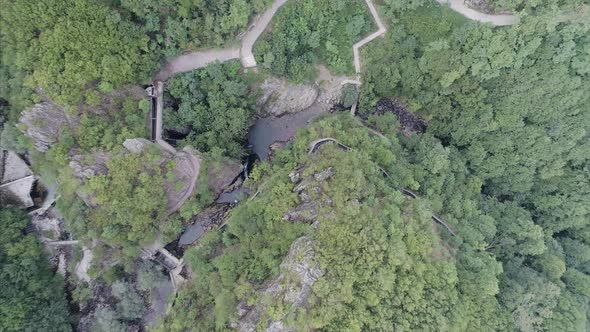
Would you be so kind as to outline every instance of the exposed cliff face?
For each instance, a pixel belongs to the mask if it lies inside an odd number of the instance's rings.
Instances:
[[[73,170],[73,174],[81,184],[93,177],[99,175],[104,175],[108,173],[107,163],[111,157],[105,152],[99,151],[93,152],[91,156],[83,155],[79,151],[73,150],[70,153],[70,160],[69,167]],[[97,205],[94,199],[94,195],[86,192],[80,189],[77,189],[76,194],[88,207],[96,207]]]
[[[53,145],[57,143],[62,132],[72,126],[76,121],[70,118],[64,111],[63,107],[47,102],[42,103],[36,104],[22,112],[19,126],[25,135],[33,140],[34,146],[39,152],[45,152]]]
[[[283,302],[285,307],[290,306],[294,308],[300,308],[305,307],[312,292],[312,285],[322,276],[324,272],[319,266],[314,249],[314,242],[310,239],[306,237],[301,237],[293,242],[286,257],[283,261],[280,267],[281,272],[277,278],[270,282],[266,288],[261,291],[261,298],[268,297]],[[285,315],[277,319],[268,318],[265,314],[267,307],[262,301],[253,306],[249,307],[244,303],[240,303],[237,308],[239,317],[238,321],[234,325],[239,331],[248,332],[258,331],[257,327],[263,326],[265,331],[294,331],[292,328],[286,327],[284,321]]]
[[[261,87],[263,93],[257,102],[257,106],[263,113],[275,116],[281,116],[285,114],[294,113],[304,110],[311,106],[317,98],[319,93],[319,89],[312,85],[297,85],[286,82],[288,81],[271,78],[264,81]]]
[[[302,179],[303,169],[297,169],[290,173],[289,176],[292,182],[296,185],[293,191],[298,194],[301,203],[296,207],[290,210],[283,216],[283,220],[294,222],[303,222],[312,223],[317,220],[318,210],[320,207],[329,206],[333,203],[330,198],[320,198],[322,192],[321,183],[332,177],[334,173],[334,169],[331,167]]]
[[[80,153],[79,155],[74,149],[71,155],[69,164],[70,168],[74,171],[74,175],[81,180],[89,179],[95,176],[107,174],[108,170],[106,165],[110,157],[106,152],[98,151],[92,153],[90,157]]]
[[[243,165],[236,159],[225,158],[218,163],[207,166],[207,184],[209,189],[217,196],[219,195],[229,188],[236,179],[243,171]]]

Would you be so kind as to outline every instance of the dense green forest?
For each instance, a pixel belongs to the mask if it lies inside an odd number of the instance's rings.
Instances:
[[[169,0],[163,1],[140,1],[136,0],[112,1],[56,0],[40,1],[20,0],[16,1],[2,0],[0,18],[1,29],[0,38],[2,63],[0,67],[1,89],[0,97],[8,101],[16,113],[33,98],[32,89],[38,88],[57,102],[72,105],[80,101],[85,91],[97,87],[105,93],[126,83],[146,82],[165,57],[170,57],[191,49],[224,45],[245,29],[252,15],[261,11],[269,4],[270,0],[218,0],[213,2]]]
[[[0,213],[0,219],[2,223],[2,232],[0,232],[0,286],[2,290],[0,294],[0,331],[71,331],[68,304],[65,293],[63,277],[54,274],[50,268],[41,246],[34,235],[24,235],[23,231],[28,222],[29,218],[25,213],[19,210],[1,208]]]
[[[255,54],[261,67],[267,69],[275,76],[285,76],[295,81],[312,80],[315,76],[314,66],[320,63],[325,63],[335,74],[349,74],[353,72],[352,55],[351,45],[359,40],[369,32],[374,31],[373,22],[364,2],[360,0],[349,1],[345,0],[322,1],[312,0],[303,0],[287,3],[274,19],[273,29],[256,44]]]
[[[325,115],[298,134],[296,139],[252,171],[246,184],[254,195],[232,209],[224,228],[210,231],[183,256],[192,272],[157,331],[207,331],[235,329],[253,316],[257,329],[266,329],[272,321],[299,331],[431,330],[454,331],[588,331],[590,324],[590,27],[588,0],[487,0],[487,11],[514,11],[522,17],[516,26],[500,27],[477,23],[429,0],[385,0],[377,3],[389,32],[361,49],[363,69],[358,112],[366,123],[347,114]],[[147,297],[163,274],[137,264],[140,248],[160,236],[172,240],[184,223],[214,199],[203,185],[176,215],[167,215],[164,182],[173,178],[174,162],[162,162],[162,152],[150,149],[138,154],[126,153],[122,145],[126,138],[147,137],[145,125],[149,102],[127,90],[127,85],[146,83],[165,59],[192,49],[231,45],[252,17],[270,5],[271,0],[173,1],[0,0],[0,115],[4,124],[1,145],[27,156],[36,174],[60,185],[57,206],[72,234],[85,243],[98,242],[90,275],[108,283],[117,304],[94,312],[94,330],[125,330],[124,322],[137,321],[147,310],[138,292]],[[353,74],[351,45],[375,29],[363,0],[291,0],[275,15],[274,22],[255,46],[261,76],[274,75],[301,83],[315,80],[315,65],[324,64],[335,74]],[[255,89],[236,61],[174,76],[167,82],[166,129],[190,133],[178,144],[191,146],[218,161],[223,156],[239,157],[254,113]],[[28,218],[24,213],[3,208],[0,253],[3,291],[0,295],[0,330],[70,330],[63,280],[52,273],[34,236],[22,234]],[[15,125],[25,107],[44,100],[63,105],[71,121],[60,128],[58,142],[45,152],[36,151]],[[426,132],[405,136],[394,114],[375,115],[375,105],[383,98],[391,98],[425,120]],[[318,268],[303,304],[280,292],[300,282],[285,263],[292,256]],[[87,167],[102,163],[105,169],[83,178],[73,173],[72,162]],[[350,151],[328,142],[309,156],[309,142],[322,137],[334,137]],[[293,254],[293,244],[303,239],[312,245],[304,254]],[[447,222],[449,230],[432,220],[433,214]],[[417,200],[401,193],[401,188],[417,193]],[[207,183],[207,174],[200,174],[199,181]]]
[[[229,63],[212,65],[200,70],[178,75],[169,80],[167,92],[171,95],[171,103],[176,110],[166,108],[164,120],[167,128],[179,130],[190,130],[189,134],[183,141],[181,145],[190,145],[202,152],[209,152],[213,149],[219,149],[223,153],[238,158],[253,114],[253,101],[243,76],[239,72],[242,66],[237,60]]]
[[[572,13],[575,3],[552,11],[540,11],[538,16],[525,16],[520,25],[510,28],[495,28],[470,22],[451,12],[445,12],[434,6],[419,7],[414,10],[391,10],[390,32],[385,40],[368,46],[363,53],[370,62],[361,93],[362,112],[369,112],[373,103],[382,96],[402,98],[415,111],[429,119],[429,133],[438,138],[448,148],[455,148],[465,163],[467,172],[478,178],[482,185],[481,192],[492,198],[511,203],[514,208],[488,211],[501,220],[493,225],[498,234],[483,247],[494,254],[504,267],[498,298],[513,316],[515,326],[522,330],[582,330],[587,320],[588,296],[583,284],[588,282],[587,258],[578,261],[569,255],[589,249],[588,227],[589,177],[588,171],[590,112],[590,89],[589,80],[590,56],[588,52],[590,24]],[[456,206],[456,200],[439,197],[435,200],[443,207]],[[535,233],[539,242],[533,246],[521,242]],[[509,234],[527,237],[512,240],[505,238]],[[522,217],[529,218],[534,223],[522,224]],[[443,16],[443,20],[424,19]],[[515,207],[522,211],[513,216]]]
[[[252,176],[250,184],[260,195],[234,209],[224,232],[212,232],[185,256],[195,274],[191,285],[180,293],[173,310],[161,329],[179,331],[192,327],[201,330],[222,329],[229,322],[240,322],[235,309],[240,302],[263,307],[258,327],[262,329],[269,320],[281,319],[300,331],[313,329],[334,330],[421,330],[436,327],[441,330],[537,330],[541,328],[580,331],[586,326],[588,276],[578,270],[588,261],[588,247],[580,237],[567,233],[548,239],[529,211],[514,202],[481,195],[482,180],[470,172],[460,151],[453,147],[445,147],[431,135],[410,138],[399,137],[394,126],[388,127],[386,140],[377,136],[345,115],[320,121],[298,136],[291,146],[277,155],[272,165],[264,165]],[[326,273],[315,283],[307,310],[283,301],[282,297],[266,298],[262,290],[280,271],[279,266],[293,240],[304,235],[314,240],[319,264]],[[332,167],[334,175],[328,181],[310,183],[322,189],[312,199],[330,202],[318,210],[317,225],[285,222],[284,215],[302,202],[287,174],[302,166],[303,176],[311,176]],[[353,149],[349,153],[328,144],[312,156],[307,155],[308,143],[319,137],[334,137]],[[453,236],[444,228],[433,223],[430,217],[433,213],[442,216],[458,236]],[[401,187],[417,191],[423,197],[414,201],[400,194]],[[391,176],[384,179],[381,169]],[[214,315],[203,314],[213,309]],[[566,262],[576,262],[566,268]]]
[[[184,294],[170,321],[178,331],[192,324],[192,317],[199,317],[199,329],[218,329],[239,320],[235,308],[240,302],[265,304],[261,323],[283,318],[298,329],[352,330],[383,329],[419,330],[434,326],[443,330],[540,330],[583,331],[588,325],[590,241],[588,234],[589,175],[588,171],[590,112],[588,21],[573,13],[579,3],[541,4],[516,27],[496,28],[471,22],[452,12],[428,2],[398,3],[386,2],[382,10],[389,15],[390,31],[386,38],[362,50],[367,61],[361,94],[361,114],[370,114],[375,102],[382,97],[399,97],[413,110],[429,120],[428,132],[419,138],[399,138],[402,144],[379,146],[385,143],[368,136],[350,123],[325,120],[302,135],[285,154],[279,154],[270,168],[261,168],[271,178],[252,185],[264,194],[234,210],[226,232],[209,234],[200,247],[186,256],[199,278]],[[402,203],[383,198],[383,184],[353,181],[362,174],[361,179],[388,183],[393,188],[407,187],[420,193],[427,205],[455,227],[459,236],[421,242],[423,246],[410,250],[404,246],[406,260],[393,261],[375,238],[366,238],[354,247],[350,240],[373,233],[371,227],[395,227],[397,220],[393,212],[385,213]],[[299,202],[286,175],[297,165],[312,167],[305,153],[308,141],[321,136],[335,137],[362,152],[362,158],[336,150],[314,162],[343,173],[340,182],[335,178],[321,189],[349,196],[330,196],[334,205],[328,219],[318,218],[319,230],[298,229],[282,220],[283,214]],[[262,298],[263,282],[276,277],[291,240],[285,242],[272,238],[276,227],[284,227],[283,234],[291,238],[309,233],[316,240],[322,266],[327,272],[314,287],[309,310],[297,310],[287,304]],[[389,140],[396,142],[388,117],[370,117],[371,122],[382,131],[390,131]],[[269,62],[270,70],[298,81],[304,76],[288,75],[281,63]],[[303,26],[314,18],[291,15],[282,27],[298,24]],[[394,234],[375,230],[385,243],[399,243]],[[345,203],[361,196],[368,206],[353,209]],[[272,59],[273,47],[259,48],[260,60]],[[390,173],[392,181],[380,180],[375,163]],[[282,43],[285,37],[274,30],[267,44]],[[449,261],[432,262],[431,252],[450,256]],[[375,268],[370,267],[373,257],[384,257]],[[403,226],[404,244],[413,233]],[[389,269],[386,280],[380,281],[380,269]],[[314,50],[300,44],[299,55]],[[383,199],[378,211],[368,208]],[[362,256],[365,250],[374,254],[370,259]],[[358,163],[373,160],[372,168]],[[202,315],[213,308],[216,316]],[[278,247],[270,253],[260,249]],[[403,308],[412,308],[406,317]],[[339,221],[330,225],[330,217]]]

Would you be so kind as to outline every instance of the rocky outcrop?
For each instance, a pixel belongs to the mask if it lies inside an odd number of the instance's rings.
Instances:
[[[110,157],[107,153],[99,151],[93,152],[90,156],[82,154],[80,151],[72,150],[70,154],[70,161],[69,166],[73,171],[73,173],[80,183],[84,183],[91,178],[100,175],[106,175],[108,172],[107,162],[109,161]],[[98,206],[92,193],[85,191],[81,188],[76,189],[76,195],[89,207],[94,208]]]
[[[190,225],[186,227],[178,242],[178,246],[182,247],[190,245],[197,241],[201,236],[210,230],[217,227],[222,224],[226,216],[230,209],[229,205],[215,204],[205,209],[199,213],[190,220]]]
[[[41,152],[45,152],[53,145],[57,143],[62,132],[68,128],[71,124],[70,120],[62,107],[48,102],[36,104],[22,112],[19,126],[25,135],[33,140],[34,147]]]
[[[172,213],[178,210],[182,205],[192,194],[196,184],[200,169],[200,160],[197,153],[189,147],[185,147],[182,151],[179,151],[172,157],[175,162],[175,166],[172,171],[174,174],[174,181],[167,180],[165,183],[165,188],[167,196],[167,203],[168,213]]]
[[[332,202],[331,198],[320,198],[322,190],[321,187],[321,183],[332,177],[334,173],[334,169],[331,167],[302,179],[302,169],[297,169],[289,174],[292,183],[297,184],[292,191],[298,194],[300,200],[300,204],[294,208],[288,210],[283,217],[283,220],[293,222],[301,222],[312,223],[316,221],[319,213],[318,208],[326,206],[331,206]]]
[[[315,243],[309,237],[301,237],[292,243],[288,252],[280,267],[280,273],[278,277],[269,283],[261,292],[260,298],[268,298],[273,299],[273,302],[279,301],[283,303],[284,307],[290,307],[294,309],[304,308],[308,303],[309,298],[312,292],[312,287],[317,280],[322,276],[324,272],[320,267],[315,252],[314,247]],[[233,327],[242,332],[250,332],[257,331],[257,326],[265,326],[264,330],[268,332],[289,331],[294,331],[294,329],[285,325],[284,319],[286,315],[274,320],[270,319],[266,322],[261,324],[267,306],[261,302],[253,306],[247,306],[244,302],[240,302],[237,308],[239,318]]]
[[[92,153],[91,156],[85,155],[76,151],[72,151],[69,166],[73,170],[74,174],[78,179],[83,181],[91,178],[98,175],[104,175],[108,173],[107,163],[110,158],[108,154],[104,152],[98,151]]]
[[[427,127],[427,122],[419,115],[408,110],[408,106],[402,101],[396,98],[382,98],[377,102],[375,107],[370,113],[374,115],[382,115],[390,112],[395,114],[400,124],[401,130],[406,136],[418,133],[422,133],[426,131]],[[368,119],[369,113],[362,118]]]
[[[209,189],[217,196],[224,192],[227,189],[235,182],[237,178],[243,171],[243,165],[238,160],[227,158],[225,158],[217,163],[210,165],[207,169],[207,184]]]
[[[304,110],[311,106],[317,98],[319,93],[319,89],[312,85],[297,85],[289,83],[286,81],[273,78],[265,80],[261,87],[262,95],[257,102],[257,107],[265,114],[276,116],[281,116],[285,114],[294,113]]]

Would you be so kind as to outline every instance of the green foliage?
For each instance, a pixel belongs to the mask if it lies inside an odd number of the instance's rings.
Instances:
[[[107,307],[98,307],[93,316],[93,321],[90,328],[90,332],[122,332],[127,331],[127,327],[117,319],[117,315],[114,311]]]
[[[71,327],[69,319],[68,306],[64,290],[64,282],[62,278],[51,271],[40,245],[33,235],[22,235],[28,221],[28,217],[23,211],[3,208],[0,211],[0,219],[2,223],[2,232],[0,232],[0,286],[2,290],[0,294],[0,331],[70,331]]]
[[[128,283],[124,281],[117,281],[112,286],[112,291],[113,295],[117,298],[119,302],[117,307],[118,309],[117,311],[123,319],[128,320],[132,320],[137,319],[142,317],[143,313],[146,309],[142,299],[132,286]]]
[[[216,0],[216,2],[171,0],[162,1],[154,0],[123,0],[120,4],[121,10],[127,11],[143,26],[145,31],[154,37],[150,42],[149,49],[157,51],[162,50],[166,56],[171,56],[179,53],[183,50],[201,48],[208,46],[219,46],[225,44],[241,31],[245,30],[249,22],[250,17],[255,13],[260,13],[273,1],[269,0]]]
[[[113,150],[117,147],[120,147],[127,138],[148,137],[147,129],[145,125],[145,115],[148,113],[142,109],[140,104],[133,97],[127,97],[124,99],[116,99],[109,109],[106,114],[97,115],[95,114],[85,114],[81,116],[80,123],[75,136],[76,143],[86,152],[90,152],[94,150]]]
[[[359,94],[358,90],[356,86],[351,84],[347,84],[342,90],[341,103],[344,108],[349,108],[357,102]]]
[[[142,261],[142,262],[137,273],[137,288],[139,291],[151,293],[155,290],[158,284],[166,280],[166,278],[163,273],[160,267],[149,261]]]
[[[0,147],[7,150],[11,150],[18,153],[23,153],[30,148],[31,144],[29,139],[25,136],[22,133],[16,126],[16,123],[8,122],[3,124],[0,130]]]
[[[164,111],[166,126],[170,128],[190,128],[191,132],[183,143],[192,146],[202,152],[208,152],[215,148],[221,149],[225,155],[238,156],[240,152],[243,139],[250,124],[253,103],[247,96],[247,86],[239,74],[241,66],[239,62],[231,62],[229,63],[212,65],[200,70],[176,76],[169,81],[168,90],[178,108],[176,112],[169,110]]]
[[[286,3],[277,14],[273,20],[274,24],[273,29],[256,44],[255,54],[259,64],[276,76],[285,76],[295,81],[311,80],[315,75],[314,65],[320,63],[326,63],[330,69],[339,74],[351,73],[353,69],[352,64],[352,45],[361,39],[373,29],[371,17],[363,1],[355,0],[351,1],[343,0],[304,0]]]
[[[266,178],[258,182],[259,195],[234,209],[223,232],[208,233],[199,241],[199,247],[189,249],[184,256],[194,274],[192,285],[183,292],[165,326],[175,326],[175,330],[185,329],[195,323],[189,317],[208,317],[198,321],[197,329],[224,329],[235,317],[235,304],[240,301],[260,305],[269,317],[281,318],[288,310],[280,297],[261,301],[259,293],[279,272],[280,263],[293,240],[304,234],[314,239],[317,258],[325,273],[314,286],[309,308],[291,312],[288,320],[296,330],[382,330],[392,327],[399,330],[424,329],[435,325],[442,330],[502,330],[506,325],[508,315],[501,308],[495,297],[498,292],[501,266],[488,252],[470,249],[472,244],[450,239],[445,230],[434,228],[430,217],[433,212],[426,201],[406,198],[397,189],[415,181],[412,174],[422,174],[430,164],[421,162],[414,167],[405,157],[401,145],[394,136],[390,142],[374,136],[345,115],[340,117],[322,120],[300,134],[291,147],[278,153]],[[283,215],[301,202],[294,192],[288,175],[296,165],[306,165],[303,176],[309,176],[333,166],[334,176],[325,182],[308,184],[321,188],[321,194],[311,200],[329,197],[331,204],[320,209],[317,229],[313,232],[308,225],[283,221]],[[327,143],[315,156],[307,156],[308,143],[319,137],[334,137],[354,149],[347,153]],[[448,215],[458,233],[477,232],[467,220],[460,222]],[[449,162],[445,162],[432,177],[452,178]],[[427,138],[421,149],[426,156],[441,153],[436,145],[428,151],[431,138]],[[379,167],[384,168],[392,177],[385,180]],[[444,158],[452,159],[455,154],[442,152]],[[462,252],[459,258],[451,258],[455,250]],[[441,191],[432,191],[433,199]],[[262,319],[259,328],[266,328]],[[215,313],[211,318],[206,312]]]
[[[93,294],[93,290],[88,284],[80,282],[76,286],[76,287],[72,292],[72,299],[77,303],[84,305],[91,299],[92,299]]]
[[[535,16],[525,16],[518,26],[493,29],[485,24],[469,23],[439,5],[389,1],[384,5],[391,22],[391,33],[383,40],[368,45],[366,51],[367,60],[360,100],[362,113],[367,113],[380,97],[399,97],[429,121],[428,133],[444,143],[445,149],[432,142],[409,140],[410,146],[416,146],[414,161],[428,166],[424,173],[417,173],[416,179],[433,204],[456,216],[456,221],[477,220],[476,224],[463,228],[463,247],[459,253],[475,250],[487,251],[494,260],[501,261],[505,271],[497,274],[501,284],[490,282],[486,288],[490,293],[497,293],[504,311],[512,316],[510,323],[518,330],[584,330],[586,322],[580,323],[580,311],[571,309],[587,305],[584,282],[590,271],[578,269],[584,265],[586,249],[590,239],[582,230],[587,228],[588,210],[583,207],[588,205],[588,137],[586,128],[590,125],[588,58],[587,51],[589,26],[578,21],[574,13],[549,11],[552,5],[565,10],[566,2],[538,1]],[[482,284],[488,276],[476,271],[485,261],[464,260]],[[453,169],[453,178],[443,175]],[[521,8],[532,14],[531,7]]]
[[[163,176],[165,172],[157,162],[150,161],[149,153],[141,154],[115,155],[108,163],[108,175],[97,175],[89,180],[89,188],[94,194],[94,200],[98,206],[89,213],[89,223],[85,226],[108,244],[118,246],[133,247],[153,242],[156,238],[159,228],[167,222],[166,213],[166,196],[163,186]]]
[[[142,78],[154,67],[144,65],[154,58],[147,53],[148,39],[143,33],[141,27],[122,18],[120,14],[103,3],[75,0],[34,2],[24,1],[2,1],[2,25],[12,29],[2,29],[1,39],[4,58],[8,64],[27,74],[25,81],[31,88],[39,86],[57,102],[74,104],[82,98],[81,90],[88,84],[96,80],[116,86]]]

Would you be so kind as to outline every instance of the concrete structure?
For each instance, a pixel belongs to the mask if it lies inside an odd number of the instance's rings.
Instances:
[[[172,282],[174,289],[177,290],[180,285],[186,281],[184,277],[181,274],[185,264],[184,260],[181,257],[180,259],[176,257],[166,249],[164,247],[159,240],[149,246],[143,247],[141,250],[142,256],[144,259],[148,259],[157,262],[163,266],[169,273],[170,278]]]
[[[21,208],[28,208],[34,205],[33,201],[30,194],[36,179],[29,167],[15,152],[2,150],[0,158],[0,205],[5,206],[9,206]]]

